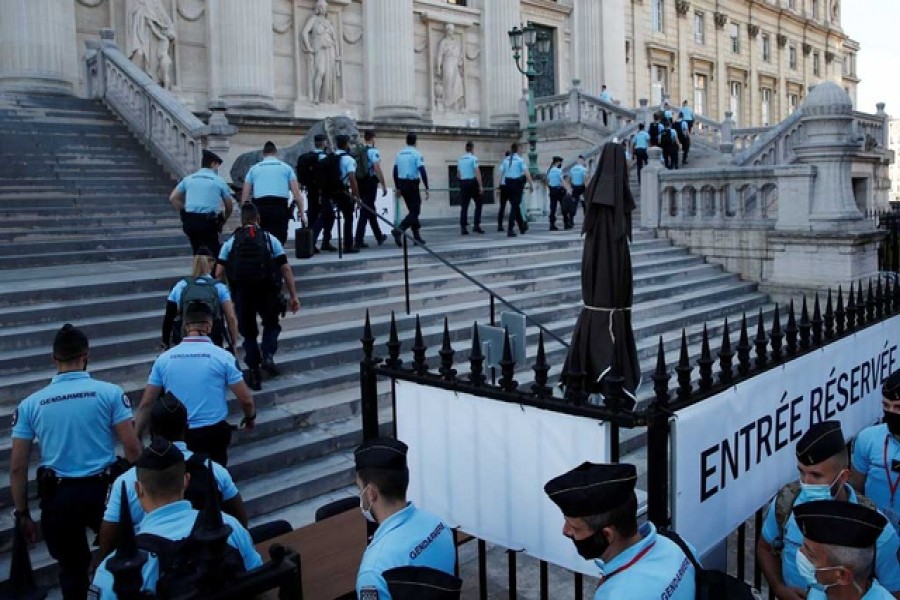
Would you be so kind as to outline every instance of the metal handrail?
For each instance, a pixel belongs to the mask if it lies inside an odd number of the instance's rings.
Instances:
[[[491,321],[494,322],[494,306],[496,300],[511,310],[524,317],[526,321],[568,349],[570,344],[508,300],[451,262],[439,253],[429,248],[425,245],[417,245],[433,258],[490,296]],[[405,290],[406,314],[411,315],[409,275],[408,252],[409,239],[413,239],[405,232],[400,232],[403,240],[404,282]],[[357,203],[358,209],[367,211],[389,226],[391,231],[399,231],[391,221],[374,210],[364,205]],[[460,188],[432,188],[427,191],[452,191]]]

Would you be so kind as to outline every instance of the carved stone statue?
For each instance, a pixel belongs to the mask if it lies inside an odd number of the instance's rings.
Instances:
[[[130,0],[128,15],[129,23],[129,36],[127,53],[130,59],[166,89],[172,89],[172,50],[175,38],[175,26],[170,16],[166,13],[159,0]]]
[[[358,140],[359,134],[355,120],[345,116],[336,116],[327,118],[313,125],[299,142],[291,146],[282,148],[278,151],[278,158],[291,166],[295,166],[300,155],[314,148],[314,137],[318,134],[326,135],[328,147],[334,150],[334,139],[339,135],[347,135],[353,144]],[[236,159],[230,171],[231,178],[235,185],[242,186],[247,173],[251,167],[263,159],[261,150],[255,150],[241,155]]]
[[[463,46],[455,36],[455,25],[447,24],[445,28],[445,35],[439,42],[435,56],[436,98],[442,99],[444,108],[451,111],[461,111],[464,107],[463,68]]]
[[[327,17],[328,10],[326,0],[317,0],[314,10],[314,14],[308,19],[300,35],[302,50],[310,55],[309,86],[311,98],[316,105],[322,102],[335,102],[337,98],[337,86],[336,82],[341,59],[340,48],[337,34],[334,27]]]

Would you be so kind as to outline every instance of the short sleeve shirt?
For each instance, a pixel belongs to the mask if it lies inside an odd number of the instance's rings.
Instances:
[[[587,168],[580,164],[575,164],[569,171],[569,175],[573,186],[584,186],[587,172]]]
[[[171,290],[167,300],[176,304],[180,303],[181,296],[188,283],[188,279],[181,279]],[[215,285],[220,304],[223,304],[231,301],[231,294],[226,284],[215,280],[214,286]]]
[[[368,176],[375,176],[375,166],[381,164],[381,158],[380,151],[376,147],[372,146],[368,146],[366,150],[369,164]]]
[[[191,213],[205,213],[214,214],[222,211],[222,201],[231,198],[232,193],[226,182],[211,169],[203,168],[181,180],[176,189],[185,196],[185,211]]]
[[[268,232],[264,232],[268,237],[274,260],[275,259],[286,256],[284,248],[280,241]],[[231,236],[222,246],[218,259],[219,263],[227,264],[234,242],[234,236]]]
[[[137,472],[136,467],[132,467],[116,479],[111,488],[103,520],[112,523],[119,523],[121,516],[121,485],[125,485],[129,511],[134,525],[139,526],[146,514],[143,509],[138,498],[135,486],[137,479]],[[219,491],[224,501],[230,500],[236,497],[239,492],[229,472],[216,462],[212,462],[213,473]],[[193,455],[184,442],[178,441],[173,443],[183,453],[185,461]]]
[[[175,541],[188,537],[199,513],[192,508],[188,501],[182,500],[161,507],[148,514],[137,529],[137,534],[145,533],[152,534]],[[240,552],[245,569],[249,571],[262,565],[262,559],[255,549],[249,533],[238,521],[229,515],[222,514],[223,521],[233,529],[227,540],[228,544]],[[109,556],[97,568],[88,596],[89,600],[117,600],[117,596],[113,590],[114,579],[107,567]],[[159,564],[155,555],[151,554],[142,568],[143,591],[155,593],[159,574]]]
[[[900,461],[900,441],[890,435],[886,423],[864,428],[858,435],[853,447],[852,458],[852,466],[855,471],[866,476],[865,487],[865,495],[872,500],[891,522],[898,533],[900,533],[900,473],[894,471],[891,467],[894,461]]]
[[[504,173],[505,180],[519,179],[525,176],[526,167],[523,159],[518,154],[514,154],[509,157],[508,165]]]
[[[478,167],[478,159],[473,153],[466,153],[458,159],[457,164],[458,179],[462,181],[465,180],[475,180]]]
[[[561,187],[563,183],[563,173],[561,168],[557,167],[553,167],[548,171],[547,180],[548,186],[553,187]]]
[[[32,441],[37,438],[40,444],[40,464],[53,469],[59,477],[68,478],[86,477],[100,473],[115,460],[117,437],[114,427],[133,418],[130,401],[119,386],[93,379],[87,372],[68,372],[54,376],[49,385],[31,395],[20,403],[13,417],[12,438]]]
[[[295,170],[285,163],[274,157],[268,157],[253,166],[246,175],[245,182],[252,185],[253,198],[258,198],[270,196],[274,197],[287,198],[291,195],[290,183],[297,180]]]
[[[650,135],[645,131],[640,131],[636,133],[633,139],[633,147],[636,149],[648,149],[650,142]]]
[[[451,530],[439,519],[429,513],[420,510],[410,503],[407,507],[396,513],[380,524],[361,561],[356,586],[357,596],[362,597],[362,591],[377,591],[379,600],[391,599],[383,575],[384,571],[397,567],[407,566],[428,567],[440,570],[449,574],[454,574],[456,563],[455,547]]]
[[[183,339],[182,343],[159,356],[153,364],[148,383],[170,391],[183,402],[188,412],[188,426],[192,429],[213,425],[225,420],[228,414],[227,397],[227,389],[243,380],[243,375],[235,365],[234,357],[227,351],[215,345],[207,337],[188,337]]]
[[[689,121],[694,119],[694,114],[691,108],[687,106],[683,106],[681,109],[682,118]]]
[[[356,172],[357,164],[355,159],[344,151],[339,151],[338,154],[340,157],[340,168],[342,181],[345,185],[349,184],[349,175]]]
[[[398,179],[413,180],[419,179],[419,168],[424,166],[424,158],[420,152],[412,146],[408,146],[400,151],[397,156],[395,162],[397,169]]]

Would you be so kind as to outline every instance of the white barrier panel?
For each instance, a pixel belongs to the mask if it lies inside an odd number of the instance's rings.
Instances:
[[[795,447],[797,441],[811,425],[824,420],[840,420],[847,441],[882,415],[880,386],[900,360],[897,343],[900,338],[900,317],[895,317],[740,383],[711,398],[678,412],[674,422],[672,440],[674,484],[673,518],[676,530],[704,554],[770,499],[782,485],[797,478]]]
[[[563,519],[561,512],[544,494],[543,487],[548,480],[587,461],[608,463],[609,425],[593,419],[562,414],[401,381],[396,381],[396,411],[397,437],[409,445],[410,499],[417,505],[441,517],[450,525],[479,538],[585,574],[596,575],[596,566],[578,555],[571,541],[562,535]]]

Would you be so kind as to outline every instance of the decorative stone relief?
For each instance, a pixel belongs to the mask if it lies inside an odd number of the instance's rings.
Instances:
[[[755,38],[759,35],[760,28],[758,25],[754,24],[748,24],[748,33],[751,38]]]
[[[786,35],[782,34],[778,34],[776,40],[777,38],[777,43],[779,47],[779,48],[783,48],[786,46],[788,39]]]
[[[826,51],[825,53],[825,57],[826,63],[830,64],[834,61],[835,57],[835,53],[834,53],[830,51]]]
[[[176,4],[176,8],[179,16],[187,21],[194,22],[200,19],[205,13],[205,6],[203,0],[179,0]]]
[[[445,25],[445,34],[438,44],[435,56],[435,99],[438,109],[456,112],[462,111],[465,105],[463,51],[463,47],[455,33],[455,27],[451,22]]]
[[[831,21],[836,23],[840,21],[840,0],[832,0],[831,7]]]
[[[128,6],[127,55],[132,61],[166,89],[172,89],[173,67],[173,50],[176,37],[174,23],[159,0],[129,0]]]
[[[714,16],[715,25],[718,29],[722,29],[726,24],[728,20],[728,16],[724,13],[720,12],[716,12]]]
[[[686,0],[676,0],[675,6],[677,13],[681,16],[686,16],[690,9],[690,3]]]
[[[97,7],[105,1],[103,0],[78,0],[78,3],[89,8],[93,8]]]
[[[342,75],[340,71],[342,58],[340,40],[335,27],[328,18],[328,6],[326,0],[317,0],[313,15],[309,17],[300,34],[301,49],[309,56],[309,84],[310,97],[315,104],[337,102],[339,98],[337,81]]]
[[[812,45],[809,43],[804,42],[802,46],[802,51],[804,55],[805,56],[809,56],[812,51]]]

